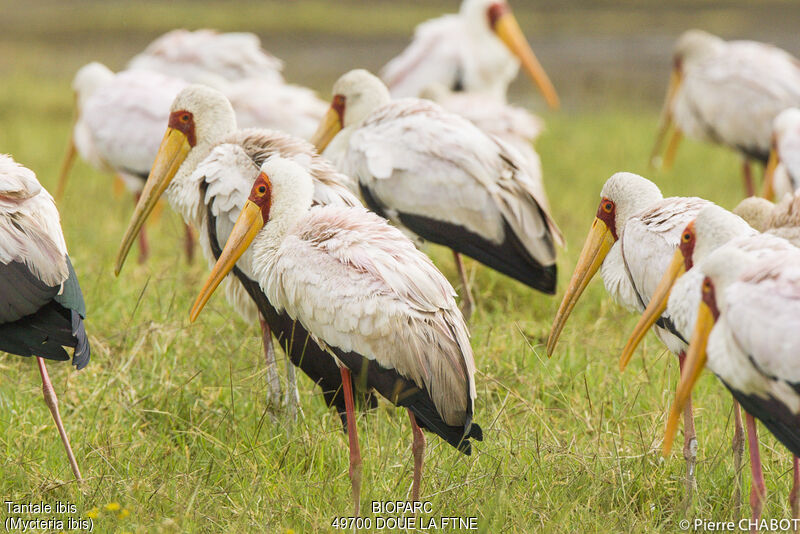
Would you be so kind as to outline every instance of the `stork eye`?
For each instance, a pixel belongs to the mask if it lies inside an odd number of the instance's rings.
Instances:
[[[692,235],[691,233],[687,231],[688,232],[684,232],[682,236],[682,240],[684,243],[688,243],[691,239]]]
[[[260,194],[258,195],[262,195],[266,193],[266,186],[264,185],[261,185],[257,188],[257,192]]]
[[[611,201],[607,201],[605,202],[604,202],[602,207],[603,211],[610,214],[612,212],[613,208],[613,204]]]
[[[703,284],[703,292],[708,293],[711,289],[711,285],[710,281],[706,280],[705,280]]]
[[[185,113],[180,116],[180,118],[181,122],[188,123],[190,119],[190,117],[188,113]]]

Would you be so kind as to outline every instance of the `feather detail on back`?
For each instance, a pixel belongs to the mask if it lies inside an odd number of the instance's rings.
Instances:
[[[426,388],[446,423],[453,426],[462,425],[471,414],[475,390],[473,376],[475,368],[466,325],[455,303],[453,288],[427,257],[396,229],[364,208],[314,207],[283,239],[276,254],[264,254],[267,276],[262,282],[271,302],[301,322],[322,346],[330,346],[346,352],[354,351],[391,369]],[[311,263],[315,269],[303,269]]]

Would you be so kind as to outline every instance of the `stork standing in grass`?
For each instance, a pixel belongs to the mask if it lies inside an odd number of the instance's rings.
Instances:
[[[10,156],[0,154],[0,351],[23,356],[35,356],[42,379],[44,399],[54,419],[75,478],[81,482],[82,478],[59,413],[57,398],[48,374],[44,359],[62,361],[70,359],[64,347],[73,348],[72,364],[78,369],[84,368],[90,360],[90,347],[84,327],[85,306],[77,278],[68,255],[58,212],[52,197],[38,182],[33,172],[15,162]]]
[[[720,248],[724,246],[740,249],[756,257],[765,257],[772,254],[795,250],[791,243],[775,235],[759,233],[738,216],[716,205],[711,205],[702,209],[695,220],[689,223],[683,231],[680,244],[633,332],[623,351],[619,366],[624,367],[649,328],[660,317],[666,312],[684,339],[689,339],[695,326],[697,306],[700,301],[701,287],[704,276],[704,262]],[[752,417],[748,415],[748,441],[751,458],[752,481],[750,499],[753,519],[760,517],[764,499],[763,477],[760,463],[753,460],[759,457],[758,444]],[[744,435],[739,405],[734,399],[734,438],[733,442],[735,471],[740,474]],[[739,483],[735,500],[738,507],[740,499]]]
[[[384,84],[369,72],[358,69],[345,74],[334,84],[332,104],[312,141],[344,173],[355,178],[367,206],[413,235],[453,249],[463,288],[464,313],[468,318],[474,305],[459,254],[465,254],[498,271],[547,294],[554,294],[556,279],[555,246],[564,242],[546,208],[540,176],[528,172],[529,164],[512,146],[483,132],[464,118],[445,111],[433,102],[412,98],[393,100]]]
[[[414,472],[411,500],[419,501],[425,442],[421,427],[434,432],[465,454],[471,453],[471,439],[482,440],[482,429],[472,421],[476,393],[474,379],[475,367],[466,324],[456,304],[454,290],[433,264],[409,239],[383,219],[361,207],[324,206],[312,207],[314,185],[308,171],[294,162],[275,156],[263,162],[260,174],[216,264],[190,313],[193,321],[221,281],[252,244],[254,272],[260,286],[277,309],[297,320],[338,361],[344,386],[355,516],[360,512],[361,461],[350,386],[352,373],[369,388],[373,387],[393,403],[408,409],[413,435]]]
[[[675,46],[671,76],[662,112],[660,125],[651,160],[656,161],[671,125],[675,122],[675,128],[666,150],[664,165],[670,166],[682,135],[727,146],[742,154],[745,185],[748,196],[753,195],[754,188],[750,167],[751,160],[767,164],[774,118],[786,108],[800,106],[800,61],[790,54],[774,46],[752,41],[727,41],[700,30],[689,30],[680,36]]]
[[[664,441],[664,454],[668,455],[677,427],[677,418],[703,368],[707,365],[731,392],[748,414],[748,430],[754,440],[756,434],[755,417],[794,455],[793,486],[789,497],[794,518],[800,513],[800,466],[797,459],[800,454],[800,395],[797,390],[799,347],[797,333],[800,328],[800,251],[792,249],[760,257],[734,246],[724,246],[713,253],[703,264],[704,278],[702,282],[695,324],[684,370],[668,420]],[[760,469],[760,460],[757,447],[751,454],[751,464],[759,466],[758,476],[752,483],[763,500],[764,482]],[[756,519],[760,513],[760,508],[753,511]]]
[[[276,131],[253,129],[238,130],[233,108],[222,93],[207,87],[192,84],[179,93],[171,105],[167,127],[144,190],[121,243],[115,270],[119,273],[138,232],[165,191],[172,207],[190,224],[198,230],[200,247],[211,265],[216,261],[257,176],[260,164],[272,154],[295,159],[311,172],[314,182],[314,203],[358,206],[358,200],[349,190],[347,177],[338,173],[304,141]],[[292,419],[300,406],[293,366],[299,366],[313,381],[321,386],[328,404],[336,405],[342,415],[345,410],[339,370],[332,358],[309,337],[307,332],[286,314],[277,311],[258,286],[253,272],[251,253],[241,257],[226,286],[229,301],[246,321],[260,323],[265,357],[267,363],[268,401],[272,407],[281,405],[281,391],[270,332],[276,338],[293,364],[287,366],[288,384],[285,401]]]
[[[679,242],[682,229],[710,202],[694,197],[674,197],[664,198],[656,185],[642,177],[631,173],[617,173],[608,179],[604,185],[595,218],[556,316],[547,343],[547,354],[552,355],[557,341],[570,313],[593,276],[600,268],[607,292],[627,309],[641,313],[646,307]],[[685,434],[684,455],[687,463],[686,486],[688,507],[695,485],[695,471],[697,447],[692,408],[689,402],[684,413]],[[658,317],[656,334],[668,349],[679,357],[681,367],[687,342],[677,331],[668,315]]]

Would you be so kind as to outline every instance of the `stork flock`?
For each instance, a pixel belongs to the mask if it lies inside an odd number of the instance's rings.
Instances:
[[[556,293],[556,253],[565,242],[550,212],[539,158],[531,143],[541,130],[541,119],[506,102],[506,90],[522,65],[553,110],[559,107],[558,95],[504,0],[464,0],[458,13],[421,23],[408,47],[376,76],[361,68],[345,73],[333,84],[329,104],[308,89],[285,83],[281,61],[264,51],[254,34],[175,30],[157,39],[117,74],[97,62],[82,67],[74,77],[75,117],[55,201],[67,193],[66,180],[76,153],[95,168],[113,175],[135,196],[136,208],[120,244],[114,272],[119,276],[131,247],[138,241],[140,262],[149,255],[145,227],[163,196],[186,223],[185,250],[190,259],[196,239],[212,270],[189,314],[193,322],[221,283],[230,304],[246,321],[260,324],[267,376],[267,403],[292,421],[301,413],[295,367],[310,378],[339,415],[348,441],[354,514],[359,515],[362,466],[355,411],[375,406],[378,395],[409,413],[414,464],[411,499],[420,500],[427,430],[467,456],[483,435],[476,406],[476,370],[468,324],[476,305],[461,257],[466,256],[549,296]],[[667,455],[683,415],[687,501],[695,488],[698,440],[694,427],[691,390],[706,365],[732,393],[735,417],[733,449],[737,473],[747,439],[752,473],[750,504],[759,518],[765,497],[755,420],[759,420],[795,457],[791,510],[800,513],[800,219],[800,79],[800,62],[785,51],[753,41],[727,41],[695,29],[679,37],[652,160],[669,166],[682,134],[730,147],[742,154],[746,191],[755,191],[751,161],[765,165],[762,198],[746,198],[733,213],[698,197],[664,197],[655,183],[632,173],[617,172],[601,187],[596,215],[555,318],[545,351],[551,356],[582,293],[598,270],[613,299],[642,316],[619,360],[623,370],[650,327],[680,362],[681,376],[662,445]],[[44,391],[76,479],[82,480],[43,360],[68,360],[64,347],[73,348],[72,362],[79,370],[89,362],[89,341],[83,325],[86,309],[61,230],[55,202],[28,168],[3,155],[0,162],[0,351],[37,358]],[[459,294],[419,247],[426,241],[451,248],[459,276]],[[287,357],[285,392],[277,371],[275,341]]]

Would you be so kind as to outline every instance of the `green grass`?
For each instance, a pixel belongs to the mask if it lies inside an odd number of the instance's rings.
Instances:
[[[92,363],[79,374],[63,363],[50,365],[63,417],[86,481],[82,488],[74,483],[42,395],[34,360],[0,356],[0,498],[20,502],[72,502],[82,518],[96,508],[95,532],[310,532],[329,530],[333,518],[351,513],[347,444],[337,419],[305,377],[300,379],[304,418],[293,428],[272,421],[265,410],[265,375],[257,326],[245,324],[218,294],[193,326],[188,324],[188,310],[208,272],[203,260],[188,266],[179,251],[183,224],[169,209],[149,227],[154,257],[143,267],[130,260],[120,278],[113,277],[113,258],[133,207],[130,197],[114,197],[110,179],[79,162],[60,208],[66,239],[90,309],[87,325],[93,348]],[[543,345],[560,297],[545,297],[472,262],[467,262],[479,306],[470,328],[478,371],[476,417],[486,434],[468,459],[430,435],[422,492],[437,516],[477,516],[480,532],[677,532],[684,466],[678,442],[670,459],[659,457],[665,414],[676,385],[677,363],[650,334],[623,376],[617,370],[617,357],[636,319],[613,303],[598,280],[591,284],[568,322],[553,358],[545,357]],[[638,172],[656,181],[667,195],[699,195],[731,207],[742,197],[738,158],[722,149],[686,141],[671,172],[655,172],[646,168],[658,110],[638,109],[619,102],[602,108],[545,115],[547,130],[538,144],[553,212],[570,245],[558,258],[562,292],[593,217],[603,182],[618,169]],[[42,78],[37,69],[63,60],[57,55],[38,58],[40,50],[52,50],[53,42],[26,52],[39,62],[11,72],[0,85],[0,149],[36,171],[42,183],[52,191],[69,128],[71,97],[66,77]],[[699,442],[698,491],[690,517],[733,521],[734,476],[730,451],[730,396],[708,372],[698,384],[695,400]],[[371,500],[402,500],[408,497],[412,467],[410,430],[405,413],[385,403],[358,420],[364,465],[362,505],[368,516]],[[768,497],[764,518],[789,518],[787,496],[791,482],[790,455],[766,432],[761,433]],[[451,281],[457,280],[449,252],[432,246],[431,255]],[[104,507],[116,502],[130,514],[124,518]],[[742,515],[747,515],[747,484]],[[165,18],[163,30],[177,22]]]

